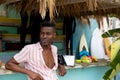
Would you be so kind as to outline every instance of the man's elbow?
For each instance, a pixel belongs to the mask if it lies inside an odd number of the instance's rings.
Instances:
[[[6,69],[10,70],[11,68],[11,64],[8,60],[8,62],[6,62],[5,67]]]
[[[18,62],[14,60],[16,59],[12,58],[7,62],[6,61],[5,68],[9,70],[10,70],[14,69],[16,65],[19,65],[19,63],[16,63]]]

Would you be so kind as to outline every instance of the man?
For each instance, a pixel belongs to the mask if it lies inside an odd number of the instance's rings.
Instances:
[[[56,73],[56,69],[58,68],[59,69],[59,73],[61,76],[65,75],[66,71],[64,67],[65,66],[63,66],[59,64],[58,65],[57,51],[57,47],[56,47],[53,45],[51,45],[53,40],[56,36],[55,25],[51,22],[46,21],[42,23],[40,31],[40,42],[39,42],[35,44],[26,45],[22,50],[11,59],[7,62],[5,66],[6,68],[7,69],[19,72],[24,73],[28,75],[28,79],[31,80],[58,80]],[[25,68],[20,67],[19,64],[19,63],[23,62],[24,62]]]

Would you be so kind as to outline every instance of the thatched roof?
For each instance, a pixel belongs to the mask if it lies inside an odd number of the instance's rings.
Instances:
[[[45,18],[46,12],[49,11],[50,18],[53,19],[54,18],[54,14],[56,11],[55,0],[2,0],[1,3],[2,5],[2,3],[8,5],[6,6],[11,6],[15,7],[18,11],[22,11],[22,13],[26,12],[27,11],[32,11],[34,8],[35,11],[40,13],[42,18]]]
[[[0,4],[4,3],[5,4],[15,3],[21,0],[0,0]]]
[[[59,0],[58,0],[59,2],[57,3],[58,7],[58,11],[60,14],[61,15],[66,15],[79,16],[94,15],[92,14],[97,15],[104,15],[113,13],[118,14],[120,13],[120,2],[119,2],[120,0],[119,1],[117,0],[61,0],[63,1]]]
[[[101,16],[105,16],[112,13],[112,14],[116,14],[119,18],[120,14],[119,15],[120,11],[120,0],[56,0],[56,3],[55,0],[1,0],[0,2],[2,2],[12,5],[16,6],[18,9],[22,9],[20,8],[24,7],[23,9],[24,11],[33,9],[34,7],[37,11],[41,12],[40,13],[43,17],[44,18],[45,13],[48,9],[50,12],[50,16],[52,19],[55,14],[53,13],[57,13],[55,12],[57,6],[57,10],[59,14],[59,16],[73,16],[77,17],[84,16],[93,15],[97,16],[97,15]]]

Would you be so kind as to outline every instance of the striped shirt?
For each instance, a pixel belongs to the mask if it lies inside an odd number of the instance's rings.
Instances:
[[[43,49],[42,48],[39,42],[35,44],[26,45],[19,53],[14,56],[14,59],[19,63],[23,62],[25,66],[26,69],[33,71],[41,75],[44,79],[45,80],[58,80],[56,73],[56,70],[58,66],[58,62],[57,59],[58,61],[57,56],[57,47],[52,45],[51,44],[51,48],[53,56],[55,63],[54,67],[51,69],[48,67],[47,66],[44,61],[42,54]],[[32,80],[29,78],[28,76],[28,80]]]

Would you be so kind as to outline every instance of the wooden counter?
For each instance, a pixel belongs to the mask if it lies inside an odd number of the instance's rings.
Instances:
[[[82,67],[77,67],[73,68],[75,67],[67,69],[67,74],[64,76],[63,77],[58,74],[58,70],[57,73],[57,75],[59,79],[60,80],[103,80],[103,76],[107,69],[108,71],[109,67],[105,65],[103,66],[98,66],[84,67],[80,68]],[[5,80],[27,80],[27,75],[26,74],[18,73],[12,73],[12,75],[10,71],[8,71],[7,74],[4,74],[0,75],[0,79]]]
[[[104,60],[98,60],[98,62],[92,63],[76,63],[75,66],[71,67],[66,67],[67,73],[64,77],[59,76],[59,73],[58,75],[57,73],[59,80],[74,80],[72,79],[77,80],[103,80],[102,78],[104,74],[109,68],[107,65],[109,64],[109,61],[102,59]],[[1,72],[0,79],[1,80],[27,80],[27,76],[26,74],[18,73],[14,73],[16,72],[12,73],[12,72],[5,69],[4,66],[4,64],[0,71]],[[0,52],[0,57],[1,59],[5,59],[5,61],[3,60],[5,63],[7,58],[8,61],[13,55],[15,55],[18,51],[14,52]],[[56,72],[58,73],[58,71]]]

